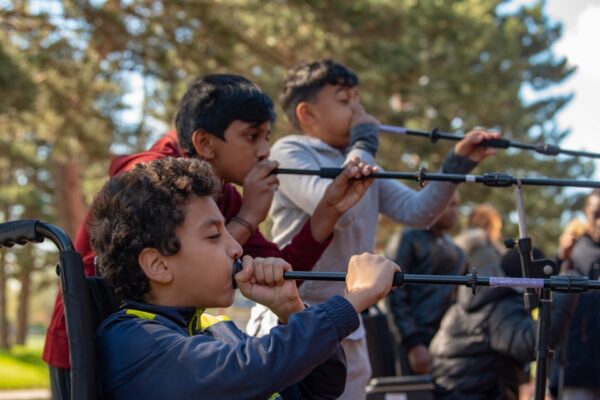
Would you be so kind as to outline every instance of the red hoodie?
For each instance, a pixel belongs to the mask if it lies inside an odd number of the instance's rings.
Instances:
[[[280,250],[277,245],[267,240],[258,229],[243,245],[243,252],[254,257],[280,257],[289,262],[295,270],[304,271],[311,270],[330,242],[331,238],[322,243],[318,243],[312,235],[309,220],[294,238],[291,243]],[[43,356],[43,360],[52,366],[59,368],[70,368],[68,343],[62,298],[59,290],[50,324],[47,333]],[[121,172],[130,170],[138,163],[147,162],[164,157],[183,157],[184,153],[179,146],[175,130],[170,132],[158,141],[147,151],[131,155],[117,156],[111,163],[108,175],[113,176]],[[84,222],[79,228],[75,241],[75,248],[82,256],[85,276],[95,275],[94,259],[95,253],[91,246],[90,236],[87,225],[91,217],[89,212]],[[225,183],[222,188],[222,193],[217,203],[227,222],[239,212],[242,202],[242,197],[233,185]]]

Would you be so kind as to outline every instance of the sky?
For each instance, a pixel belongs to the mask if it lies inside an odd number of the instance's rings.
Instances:
[[[568,57],[570,63],[577,66],[577,72],[559,87],[549,90],[553,92],[574,92],[575,98],[557,115],[557,121],[561,127],[571,129],[571,134],[560,144],[563,149],[582,150],[600,153],[600,32],[600,0],[547,0],[546,9],[548,16],[555,21],[560,21],[563,25],[563,36],[554,46],[554,53]],[[595,180],[600,180],[600,160],[596,160]]]

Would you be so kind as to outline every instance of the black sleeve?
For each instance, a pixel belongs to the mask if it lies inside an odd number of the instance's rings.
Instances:
[[[509,355],[523,363],[534,360],[537,330],[537,324],[522,305],[522,299],[518,296],[510,301],[503,301],[496,308],[490,318],[490,333],[492,348],[502,353]],[[577,304],[578,294],[553,293],[550,339],[550,347],[554,348],[566,331],[570,320]]]
[[[534,321],[524,307],[520,297],[516,294],[511,299],[502,299],[492,311],[490,316],[489,323],[490,344],[494,351],[507,355],[523,363],[529,362],[534,359],[536,338],[536,326]]]
[[[405,286],[394,290],[387,296],[386,301],[387,307],[389,311],[389,319],[391,320],[392,330],[399,340],[408,337],[414,333],[416,329],[416,324],[412,308],[409,302],[410,286]],[[399,265],[405,273],[411,273],[414,266],[415,258],[413,240],[414,235],[410,235],[405,232],[402,236],[399,243],[398,250],[392,259]]]
[[[580,295],[579,293],[567,293],[553,292],[552,295],[551,331],[550,343],[550,347],[554,349],[558,344],[566,333],[568,329],[570,321],[574,313],[578,303]]]

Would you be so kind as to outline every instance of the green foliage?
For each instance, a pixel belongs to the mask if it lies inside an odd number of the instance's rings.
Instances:
[[[3,379],[0,379],[0,390],[4,390],[34,388],[45,388],[49,387],[49,378],[47,365],[41,360],[41,356],[43,345],[43,338],[40,337],[31,344],[27,346],[15,346],[9,351],[0,351],[0,375]]]
[[[93,165],[101,163],[103,176],[109,153],[109,147],[118,131],[115,115],[121,108],[121,89],[111,70],[104,69],[95,50],[86,44],[85,33],[79,29],[77,22],[66,18],[60,1],[35,2],[15,1],[0,3],[0,93],[0,125],[3,131],[0,140],[0,222],[30,217],[57,224],[56,191],[57,183],[66,178],[54,170],[56,162],[74,159],[90,168],[84,169],[84,179],[91,172],[97,172]],[[27,271],[52,270],[56,262],[56,254],[48,251],[29,252],[16,249],[10,251],[2,250],[7,255],[0,266],[5,270],[7,279],[27,279]],[[41,281],[35,280],[34,291],[50,282],[56,285],[56,277],[40,274]]]
[[[25,109],[29,108],[35,96],[36,92],[35,87],[23,68],[17,55],[8,54],[0,42],[0,85],[3,89],[3,95],[0,101],[0,113],[4,113],[11,109]]]

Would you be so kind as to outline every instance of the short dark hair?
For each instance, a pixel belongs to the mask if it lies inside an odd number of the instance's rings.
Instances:
[[[192,135],[196,130],[201,129],[223,140],[225,131],[234,120],[239,120],[249,123],[263,123],[268,121],[275,122],[276,115],[273,102],[270,97],[255,84],[246,78],[238,75],[228,74],[213,74],[196,78],[188,87],[186,92],[180,100],[175,118],[175,124],[180,144],[187,155],[194,156],[195,152],[192,141]]]
[[[284,84],[280,97],[280,103],[290,122],[297,128],[299,128],[299,124],[295,113],[296,107],[301,102],[314,100],[319,91],[326,85],[340,85],[346,87],[354,87],[359,84],[359,80],[357,76],[354,72],[343,65],[327,59],[311,62],[303,63],[289,70],[284,80]]]
[[[118,297],[122,300],[131,300],[142,301],[150,288],[148,279],[138,263],[138,256],[144,248],[156,248],[162,255],[174,255],[180,250],[180,243],[175,234],[175,230],[185,219],[184,207],[190,202],[193,196],[218,196],[220,184],[209,163],[197,159],[165,157],[148,163],[137,164],[133,170],[122,173],[110,179],[95,197],[91,207],[92,220],[89,224],[92,246],[96,253],[96,265],[101,275],[113,286]]]

